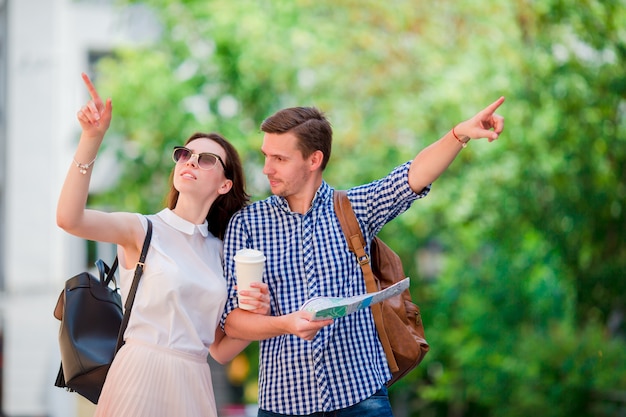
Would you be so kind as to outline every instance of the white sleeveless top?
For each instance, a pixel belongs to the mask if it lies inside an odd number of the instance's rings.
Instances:
[[[150,246],[125,335],[125,340],[135,340],[206,357],[208,353],[208,347],[214,340],[215,331],[224,307],[226,296],[226,284],[223,275],[223,264],[222,241],[213,236],[208,230],[208,224],[195,225],[183,219],[167,208],[156,214],[148,216],[153,224],[153,232]],[[125,263],[122,249],[117,249],[120,262],[120,286],[124,304],[134,276],[134,268],[129,270],[121,266]],[[143,215],[138,214],[146,231],[147,223]]]

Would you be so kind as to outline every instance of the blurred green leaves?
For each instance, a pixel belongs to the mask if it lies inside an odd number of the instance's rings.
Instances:
[[[114,133],[107,144],[118,152],[122,172],[119,186],[106,195],[94,196],[93,203],[126,210],[155,211],[161,207],[171,164],[170,149],[196,131],[219,131],[238,147],[246,164],[249,188],[255,200],[269,193],[262,170],[260,122],[266,117],[286,105],[315,105],[326,111],[335,129],[333,152],[325,177],[334,187],[345,188],[378,178],[502,95],[507,97],[500,111],[506,121],[505,131],[497,142],[473,141],[433,186],[430,195],[383,229],[382,237],[402,255],[433,348],[422,365],[392,389],[392,396],[410,396],[411,409],[430,415],[557,416],[599,415],[595,393],[626,389],[624,299],[626,292],[626,61],[625,0],[568,2],[560,0],[466,1],[244,0],[233,2],[201,0],[153,0],[141,2],[151,7],[163,25],[161,38],[153,44],[120,51],[99,66],[98,87],[102,95],[114,98]]]

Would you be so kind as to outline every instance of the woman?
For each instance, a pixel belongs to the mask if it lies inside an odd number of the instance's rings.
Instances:
[[[226,291],[222,262],[222,239],[228,221],[233,213],[247,204],[242,166],[235,148],[218,134],[199,134],[190,137],[184,147],[176,147],[172,156],[176,162],[172,175],[168,207],[156,214],[148,215],[153,224],[153,235],[125,337],[125,344],[116,355],[108,374],[97,407],[96,416],[217,416],[209,366],[206,359],[209,352],[220,364],[229,361],[248,345],[248,341],[233,339],[225,335],[217,324],[225,303]],[[144,240],[147,224],[145,217],[137,213],[121,212],[110,213],[86,209],[90,176],[97,152],[111,121],[112,111],[111,100],[102,101],[88,76],[82,74],[92,99],[76,114],[82,129],[80,140],[60,195],[57,211],[57,224],[66,231],[81,238],[118,244],[122,298],[128,293]],[[248,302],[256,313],[269,314],[269,297],[266,284],[256,284],[260,292],[241,292],[254,298]]]

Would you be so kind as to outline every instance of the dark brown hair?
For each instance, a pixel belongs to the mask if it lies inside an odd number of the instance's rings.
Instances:
[[[226,156],[224,161],[226,178],[232,181],[232,188],[225,194],[220,194],[211,206],[206,218],[208,222],[208,229],[212,234],[220,239],[223,239],[229,221],[234,213],[247,205],[250,198],[245,189],[245,180],[243,168],[241,160],[237,151],[224,137],[216,133],[195,133],[186,140],[185,145],[196,139],[208,139],[214,141],[224,149]],[[173,184],[173,179],[174,169],[170,175],[170,190],[166,198],[166,204],[169,209],[174,209],[177,203],[179,192],[175,188]]]
[[[330,158],[332,143],[332,128],[330,123],[326,118],[323,112],[314,107],[294,107],[281,110],[264,120],[261,125],[262,132],[280,134],[289,132],[295,135],[298,139],[298,147],[305,158],[309,157],[315,151],[320,150],[323,154],[323,158],[321,166],[322,170],[324,170]]]

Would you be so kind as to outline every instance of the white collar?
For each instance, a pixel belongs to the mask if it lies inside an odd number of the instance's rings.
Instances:
[[[196,230],[204,237],[207,237],[209,233],[208,230],[208,223],[206,219],[202,224],[196,225],[186,220],[179,216],[171,210],[169,208],[165,208],[157,214],[165,223],[184,233],[189,235],[193,235]]]

